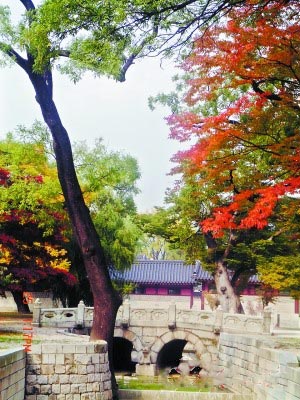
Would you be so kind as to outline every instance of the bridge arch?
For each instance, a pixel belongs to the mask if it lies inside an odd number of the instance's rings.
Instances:
[[[155,364],[160,363],[159,356],[164,347],[169,343],[173,341],[181,341],[184,345],[182,351],[186,353],[190,353],[194,354],[199,361],[199,365],[203,371],[202,374],[206,374],[210,371],[212,367],[213,355],[216,351],[216,346],[213,340],[203,339],[197,335],[191,332],[183,330],[179,330],[175,330],[166,332],[156,339],[152,345],[150,349],[150,357],[151,363]]]
[[[128,340],[122,337],[114,336],[113,341],[113,364],[115,372],[130,373],[135,372],[136,365],[136,361],[132,359],[132,355],[133,343]]]
[[[141,339],[136,333],[131,330],[126,329],[115,329],[114,333],[114,337],[117,338],[122,338],[132,343],[131,360],[132,361],[137,363],[141,361],[142,357],[143,344]]]

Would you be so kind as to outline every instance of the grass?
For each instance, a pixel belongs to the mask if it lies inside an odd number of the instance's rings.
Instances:
[[[16,312],[0,312],[0,318],[2,318],[7,319],[5,318],[12,319],[16,318],[14,319],[30,318],[32,315],[32,313],[28,313],[24,314]]]
[[[24,314],[16,312],[0,312],[0,350],[8,349],[23,346],[24,342],[23,332],[22,330],[24,325],[30,324],[26,321],[32,321],[32,314]],[[29,333],[28,331],[24,332],[25,333]]]
[[[300,338],[288,338],[284,337],[286,338],[276,338],[275,347],[275,348],[280,349],[286,350],[290,349],[295,350],[300,350]]]
[[[221,391],[214,386],[212,381],[206,378],[192,377],[165,377],[161,376],[149,377],[139,377],[117,376],[117,381],[119,389],[138,390],[167,390],[174,391],[197,392],[212,392]]]
[[[8,332],[10,331],[1,332],[0,330],[0,350],[16,347],[22,346],[23,342],[24,342],[23,338],[23,334],[14,332]]]
[[[0,329],[0,350],[11,349],[17,347],[23,346],[24,342],[24,340],[23,333],[10,331],[1,331]],[[33,340],[33,344],[39,343],[41,341],[39,340]]]

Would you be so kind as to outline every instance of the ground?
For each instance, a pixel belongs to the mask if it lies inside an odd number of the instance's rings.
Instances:
[[[30,320],[31,316],[26,314],[8,313],[0,313],[0,351],[4,349],[23,346],[24,340],[23,333],[28,333],[28,331],[24,330],[25,326],[29,327],[29,323],[25,321]],[[74,342],[76,336],[72,336],[70,333],[67,337],[65,333],[60,333],[63,329],[53,328],[42,328],[32,327],[33,339],[33,343],[56,341],[60,339],[64,339],[64,342],[68,341],[68,336],[70,338],[70,342]],[[87,336],[83,339],[88,340]],[[83,340],[82,338],[78,339],[79,340]]]

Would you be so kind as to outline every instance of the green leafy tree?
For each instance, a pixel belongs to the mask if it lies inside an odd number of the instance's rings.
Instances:
[[[111,272],[129,267],[135,258],[137,245],[142,233],[136,222],[136,207],[134,201],[134,197],[138,192],[136,184],[140,175],[137,163],[133,157],[118,152],[108,151],[103,144],[101,140],[97,140],[92,148],[88,147],[85,142],[74,144],[74,157],[77,174],[82,188],[85,201],[90,210],[91,216],[101,241],[107,265],[109,265]],[[86,275],[78,247],[72,239],[72,251],[74,262],[74,271],[80,283],[75,294],[72,288],[69,297],[69,304],[76,306],[79,300],[84,299],[86,304],[92,305],[93,301],[89,282]],[[117,290],[122,292],[123,288],[120,284]]]
[[[170,210],[160,207],[156,207],[152,213],[138,215],[138,219],[141,229],[144,233],[143,237],[140,240],[138,251],[139,257],[143,258],[156,260],[173,259],[183,259],[184,253],[177,246],[177,237],[172,236],[175,234],[173,227],[176,223],[176,219],[174,219],[174,215]]]

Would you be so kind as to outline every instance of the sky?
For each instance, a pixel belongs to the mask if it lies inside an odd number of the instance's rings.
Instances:
[[[129,69],[126,81],[122,84],[106,78],[94,78],[91,74],[87,74],[80,82],[75,85],[66,77],[54,72],[54,98],[63,123],[67,130],[72,142],[76,141],[85,140],[92,145],[95,139],[101,137],[109,150],[120,151],[134,156],[138,161],[142,177],[138,184],[141,193],[135,198],[139,212],[150,212],[154,206],[163,206],[164,194],[167,187],[171,187],[175,178],[167,175],[172,167],[170,157],[180,149],[180,145],[174,141],[168,138],[169,129],[164,118],[170,113],[167,108],[159,107],[153,112],[148,108],[148,96],[154,96],[160,92],[168,92],[173,88],[172,77],[176,72],[172,61],[164,61],[161,66],[160,60],[153,58],[139,61]],[[41,113],[34,97],[34,93],[26,74],[18,67],[0,69],[0,138],[4,136],[7,132],[12,131],[20,124],[29,127],[37,119],[42,121]]]

